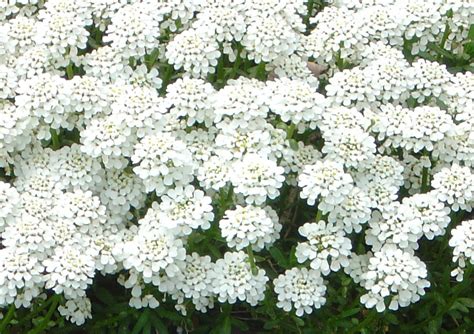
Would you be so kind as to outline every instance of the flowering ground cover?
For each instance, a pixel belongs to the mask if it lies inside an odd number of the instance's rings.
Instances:
[[[169,333],[472,333],[474,329],[474,34],[474,2],[463,0],[0,0],[0,333],[130,333],[134,334]]]

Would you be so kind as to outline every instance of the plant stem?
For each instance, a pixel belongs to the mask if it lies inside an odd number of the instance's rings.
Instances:
[[[287,131],[287,139],[292,139],[292,138],[294,134],[294,130],[295,132],[296,127],[294,123],[292,123],[288,126]]]
[[[322,214],[321,210],[318,209],[315,220],[317,224],[320,220],[321,220],[323,215]]]
[[[314,0],[308,0],[307,7],[307,14],[304,18],[304,24],[308,26],[309,24],[309,20],[312,14],[312,13],[314,6]]]
[[[54,295],[51,297],[53,300],[49,309],[43,320],[41,322],[37,327],[29,331],[28,334],[37,334],[41,333],[45,330],[48,325],[51,318],[57,308],[58,305],[60,300],[60,295]]]
[[[71,80],[74,76],[73,64],[71,63],[70,62],[66,68],[66,74],[68,79]]]
[[[249,261],[251,268],[252,275],[257,275],[258,273],[257,266],[256,268],[255,260],[253,252],[252,247],[250,244],[248,247],[247,245],[247,252],[249,260]]]
[[[4,333],[5,328],[8,326],[14,315],[15,309],[15,305],[13,304],[15,303],[11,304],[6,315],[0,324],[0,333]]]
[[[60,142],[58,134],[56,130],[55,129],[51,129],[50,131],[51,135],[51,141],[53,150],[56,150],[60,148]]]
[[[421,190],[422,193],[426,193],[428,191],[429,185],[428,186],[429,178],[429,168],[427,167],[423,167],[422,173]]]
[[[450,30],[449,24],[450,23],[446,22],[445,28],[440,45],[440,49],[444,49],[445,45],[451,31]],[[451,10],[449,11],[448,12],[448,17],[451,18],[453,13],[452,14],[452,10]],[[442,55],[440,54],[438,54],[438,61],[441,61]]]
[[[26,321],[34,317],[43,310],[50,305],[53,300],[54,299],[50,298],[46,300],[35,310],[32,310],[29,314],[21,319],[21,321],[19,321],[19,325],[26,323]]]
[[[266,78],[266,73],[265,69],[266,63],[262,61],[258,64],[256,73],[256,77],[261,80],[265,80]]]
[[[234,79],[240,66],[242,59],[240,55],[241,53],[241,49],[243,49],[239,46],[237,46],[237,54],[236,59],[233,66],[231,71],[229,75],[229,79]]]
[[[373,310],[372,309],[369,313],[362,322],[361,322],[356,326],[349,331],[348,333],[354,333],[358,332],[365,327],[369,327],[375,318],[377,313]]]

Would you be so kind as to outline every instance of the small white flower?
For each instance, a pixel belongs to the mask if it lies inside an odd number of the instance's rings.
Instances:
[[[268,207],[261,208],[254,206],[238,206],[233,210],[227,210],[223,218],[219,221],[219,225],[222,235],[226,240],[229,247],[234,247],[238,250],[251,246],[255,251],[259,251],[266,247],[270,246],[279,237],[279,233],[282,227],[278,220],[278,215],[272,208]]]
[[[311,269],[309,270],[305,268],[293,268],[290,270],[286,270],[284,274],[280,275],[273,281],[274,289],[277,294],[278,301],[276,305],[280,308],[287,312],[291,311],[292,307],[295,307],[296,315],[301,317],[305,314],[311,314],[313,310],[321,307],[326,301],[325,295],[326,291],[326,287],[319,271]]]
[[[229,252],[225,253],[223,258],[217,260],[211,272],[209,273],[212,281],[213,292],[221,303],[227,302],[233,305],[237,300],[246,302],[254,306],[264,299],[265,285],[268,280],[264,270],[257,268],[257,273],[253,275],[248,256],[241,251],[239,252]]]
[[[319,270],[323,275],[327,275],[332,271],[336,272],[341,268],[349,265],[348,257],[350,256],[352,247],[350,239],[346,238],[343,229],[338,226],[331,224],[326,224],[323,220],[316,223],[306,223],[298,229],[300,235],[308,239],[307,242],[298,243],[296,250],[296,256],[299,263],[303,263],[308,260],[311,261],[310,265],[312,269]]]

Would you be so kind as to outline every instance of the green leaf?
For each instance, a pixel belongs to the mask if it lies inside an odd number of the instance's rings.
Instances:
[[[357,308],[350,309],[345,311],[340,314],[338,318],[341,319],[348,317],[349,317],[360,312],[360,307],[355,307]]]
[[[264,323],[264,329],[268,329],[266,330],[272,329],[278,326],[278,325],[280,321],[280,319],[278,319],[274,320],[268,321]]]
[[[299,147],[298,145],[298,141],[294,140],[296,139],[291,138],[289,141],[290,146],[294,151],[298,151]]]
[[[159,334],[169,334],[169,332],[167,328],[159,318],[152,316],[151,315],[150,319],[153,326],[157,331],[158,329]]]
[[[107,305],[114,305],[117,303],[116,302],[113,296],[107,289],[100,287],[98,287],[98,288],[94,290],[94,296],[98,298],[101,302]]]
[[[473,23],[470,27],[468,34],[468,39],[473,40],[474,40],[474,25]]]
[[[283,254],[280,249],[276,248],[277,247],[273,247],[269,249],[269,253],[279,266],[286,269],[288,266],[288,262]]]
[[[439,45],[432,43],[428,43],[428,48],[434,51],[440,55],[444,56],[445,58],[452,59],[455,57],[451,52],[447,51],[439,46]]]
[[[210,243],[206,243],[208,244],[206,245],[208,249],[212,254],[213,255],[217,258],[221,258],[222,256],[218,248],[214,245]]]
[[[436,334],[439,333],[439,329],[441,325],[442,319],[440,318],[436,319],[434,319],[429,322],[428,325],[428,333],[432,334]]]
[[[394,315],[396,314],[391,313],[387,313],[385,316],[385,319],[391,324],[395,325],[399,324],[398,318]]]
[[[457,301],[463,305],[469,308],[474,308],[474,299],[470,298],[466,298],[462,297],[463,298],[458,298],[458,300]]]
[[[159,308],[157,313],[161,316],[168,319],[178,322],[179,322],[184,318],[177,313],[173,312],[160,308]]]
[[[232,327],[232,322],[230,316],[229,316],[225,318],[221,328],[220,334],[233,334],[231,333]]]
[[[249,330],[249,326],[244,322],[240,320],[233,318],[232,319],[231,324],[236,327],[240,329],[240,330],[244,332],[248,332]]]
[[[455,302],[454,302],[452,306],[451,306],[449,310],[459,310],[461,312],[465,313],[469,313],[469,309],[465,306],[459,302],[457,301]]]
[[[304,326],[305,324],[304,320],[303,320],[300,318],[296,316],[294,316],[292,317],[296,325],[300,327]]]
[[[133,328],[131,334],[139,334],[142,330],[147,324],[149,320],[149,316],[150,314],[148,310],[145,310],[139,317],[137,322]]]

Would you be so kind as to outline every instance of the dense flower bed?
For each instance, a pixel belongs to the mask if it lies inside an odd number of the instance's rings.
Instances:
[[[0,306],[5,307],[0,332],[15,326],[15,314],[29,308],[34,333],[64,325],[62,318],[80,326],[95,316],[91,301],[105,293],[97,281],[111,278],[126,289],[129,309],[168,309],[168,317],[183,331],[196,313],[214,312],[224,314],[215,325],[216,333],[229,333],[235,325],[256,332],[259,325],[250,328],[232,315],[231,304],[247,315],[266,317],[265,330],[313,328],[298,318],[322,311],[332,294],[341,294],[340,283],[358,292],[353,295],[365,308],[388,314],[417,302],[430,290],[433,276],[423,259],[428,252],[419,246],[447,242],[452,263],[441,263],[457,281],[470,280],[474,257],[474,220],[470,214],[474,203],[474,62],[474,3],[469,0],[335,0],[330,3],[306,0],[128,0],[13,0],[0,2]],[[165,325],[145,311],[127,328],[135,333],[153,328],[165,333]],[[465,297],[464,308],[474,306],[474,300]],[[278,320],[280,312],[292,317]],[[355,330],[363,328],[356,318]]]

